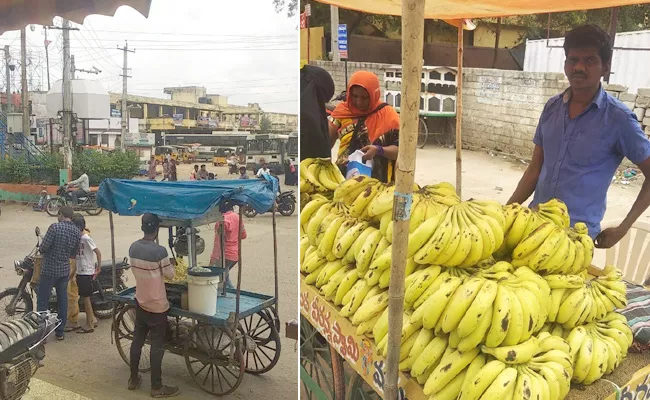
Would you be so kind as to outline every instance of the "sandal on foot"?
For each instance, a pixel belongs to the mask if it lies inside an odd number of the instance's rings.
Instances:
[[[159,389],[152,389],[151,392],[151,397],[156,398],[163,398],[174,397],[180,394],[180,390],[178,387],[172,386],[168,386],[164,385]]]
[[[79,330],[82,327],[78,325],[69,325],[64,328],[64,332],[70,332]]]
[[[142,382],[142,378],[139,374],[136,381],[134,381],[130,378],[129,377],[128,386],[128,390],[135,390],[139,388]]]
[[[93,328],[84,327],[77,330],[76,333],[84,334],[89,333],[95,332]]]

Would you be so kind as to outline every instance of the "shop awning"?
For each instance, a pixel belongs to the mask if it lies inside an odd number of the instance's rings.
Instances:
[[[22,29],[29,24],[46,25],[51,25],[54,17],[61,17],[82,25],[86,16],[94,14],[113,16],[118,8],[123,5],[129,6],[140,12],[143,16],[148,17],[151,4],[151,0],[0,0],[0,35],[7,31]]]
[[[605,8],[648,3],[648,0],[576,0],[572,1],[560,0],[549,0],[545,1],[533,0],[427,0],[425,7],[425,18],[432,19],[442,19],[449,20],[465,18],[477,18],[550,13],[579,10]],[[401,15],[402,2],[398,0],[316,0],[316,1],[344,8],[373,14],[396,15]]]

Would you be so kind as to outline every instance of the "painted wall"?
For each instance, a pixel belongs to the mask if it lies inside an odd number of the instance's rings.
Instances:
[[[516,46],[521,43],[525,30],[517,27],[502,26],[499,41],[499,48],[511,48]],[[473,45],[479,47],[489,47],[494,48],[496,37],[495,26],[478,25],[474,32],[474,40]]]
[[[310,27],[309,42],[309,60],[322,60],[324,57],[324,27]],[[307,60],[307,29],[300,29],[300,60]]]

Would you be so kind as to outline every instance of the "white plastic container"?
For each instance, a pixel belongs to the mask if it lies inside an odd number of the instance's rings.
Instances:
[[[217,299],[219,290],[218,287],[220,280],[220,276],[212,276],[206,277],[187,275],[188,291],[188,305],[189,311],[206,315],[211,316],[216,314]]]

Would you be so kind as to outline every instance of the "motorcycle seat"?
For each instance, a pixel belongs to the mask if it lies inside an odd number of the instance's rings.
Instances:
[[[128,265],[128,260],[129,259],[125,258],[121,260],[117,259],[116,262],[116,269],[126,269],[130,267],[129,263]],[[102,262],[100,266],[101,269],[112,269],[112,260],[107,260]]]

